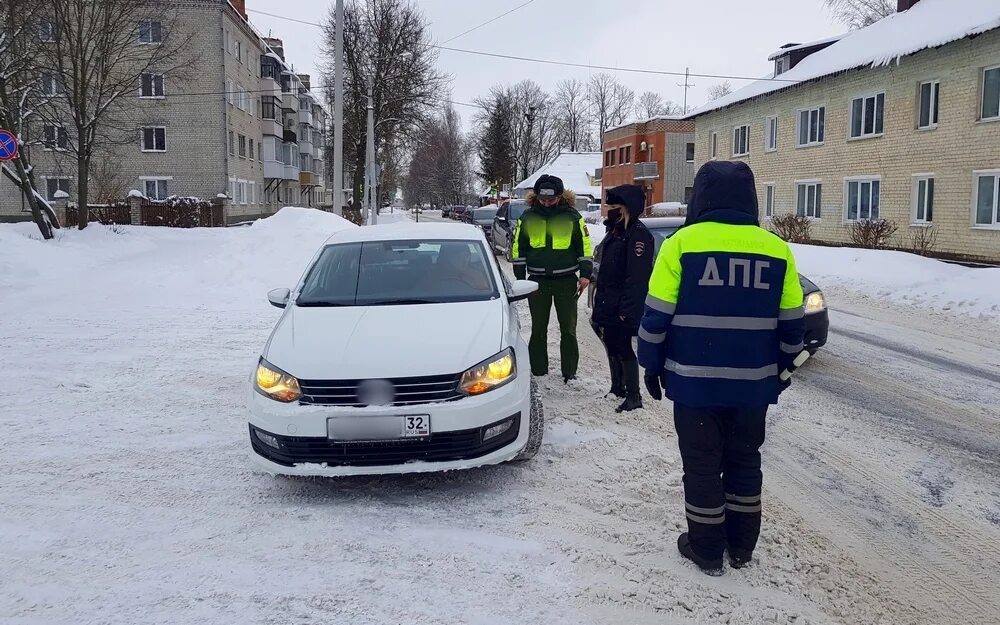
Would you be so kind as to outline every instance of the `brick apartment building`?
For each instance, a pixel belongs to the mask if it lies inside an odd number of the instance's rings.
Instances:
[[[154,45],[169,35],[166,29],[174,27],[185,40],[183,76],[166,73],[146,73],[127,102],[127,110],[137,129],[133,143],[112,143],[106,152],[94,157],[106,165],[103,175],[115,175],[125,192],[133,189],[156,201],[173,195],[213,199],[226,194],[225,221],[232,223],[269,215],[285,205],[322,206],[331,200],[325,188],[323,159],[326,113],[318,96],[311,89],[310,76],[295,73],[284,57],[281,40],[262,37],[251,24],[246,14],[246,0],[174,0],[170,21],[158,21],[155,15],[137,26],[137,46]],[[41,193],[59,209],[76,200],[76,164],[71,154],[59,146],[65,143],[64,128],[50,127],[28,128],[31,135],[47,138],[44,144],[28,145]],[[30,213],[17,187],[0,176],[0,221],[30,220]],[[92,174],[91,193],[99,185]]]
[[[890,245],[905,249],[920,249],[919,242],[934,237],[936,254],[1000,263],[1000,4],[973,0],[899,0],[898,12],[870,26],[837,38],[806,44],[788,44],[771,56],[778,81],[758,81],[690,113],[697,126],[696,159],[698,165],[715,158],[747,161],[756,174],[762,219],[793,213],[811,219],[813,239],[823,242],[848,243],[850,226],[858,220],[892,220],[899,228]]]
[[[658,117],[606,130],[602,138],[603,154],[602,184],[604,192],[621,184],[637,184],[645,187],[647,206],[662,202],[677,202],[686,203],[693,187],[695,172],[695,124],[693,120],[684,120],[671,117]]]

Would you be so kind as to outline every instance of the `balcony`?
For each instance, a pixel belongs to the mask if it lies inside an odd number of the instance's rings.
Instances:
[[[312,139],[309,135],[301,134],[298,143],[299,153],[303,154],[307,154],[312,156],[314,152],[314,144],[312,143]]]
[[[298,138],[297,133],[291,130],[284,129],[282,134],[282,138],[283,142],[293,144],[298,143]]]
[[[299,113],[299,120],[298,120],[300,124],[306,124],[312,126],[314,119],[311,110],[301,110],[300,108]]]
[[[297,94],[293,92],[285,92],[282,94],[281,105],[282,109],[289,113],[293,114],[299,110],[299,102]]]
[[[316,175],[312,172],[300,171],[299,179],[300,185],[305,186],[316,186]]]
[[[648,180],[654,180],[659,178],[658,167],[658,163],[654,161],[655,162],[647,162],[637,163],[634,165],[633,178],[635,181]]]
[[[300,170],[298,166],[294,165],[285,165],[283,179],[291,181],[298,181],[300,174]]]
[[[262,119],[261,123],[263,136],[283,137],[284,133],[284,129],[279,121],[272,119]]]
[[[284,171],[285,165],[279,161],[264,161],[264,177],[267,179],[284,179]]]

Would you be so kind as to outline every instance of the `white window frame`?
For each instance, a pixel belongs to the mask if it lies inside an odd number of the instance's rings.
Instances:
[[[750,153],[750,139],[751,133],[749,124],[744,124],[733,127],[733,138],[732,153],[733,157],[739,157],[748,156]],[[741,152],[737,151],[738,147],[744,147],[744,151]],[[744,144],[741,146],[738,144],[740,143]],[[738,136],[742,133],[742,137]]]
[[[936,177],[934,173],[921,173],[912,175],[911,216],[911,225],[916,226],[929,226],[933,224],[933,211],[934,197],[936,194]],[[920,207],[919,196],[919,191],[920,183],[924,183],[925,187],[924,205]],[[931,219],[927,219],[927,214],[928,202],[930,206]],[[922,208],[925,215],[921,218],[918,213]]]
[[[58,74],[52,73],[44,73],[41,75],[42,91],[43,95],[52,96],[57,96],[64,95],[66,91],[65,85]]]
[[[718,133],[713,131],[710,135],[710,156],[711,160],[717,159],[718,153]]]
[[[971,220],[973,229],[1000,230],[1000,218],[997,214],[1000,209],[1000,169],[992,170],[978,170],[973,172],[973,196]],[[992,222],[988,224],[982,224],[977,222],[978,213],[980,177],[994,177],[994,198],[991,216]]]
[[[796,148],[803,148],[819,146],[825,145],[826,130],[825,132],[826,112],[826,105],[821,105],[808,108],[804,108],[796,110]],[[809,130],[807,130],[807,143],[801,143],[802,131],[802,117],[803,113],[808,114],[808,123],[811,130],[811,120],[814,111],[817,119],[817,132],[815,141],[810,135]]]
[[[821,179],[807,179],[805,180],[797,180],[794,182],[795,202],[795,214],[799,215],[799,206],[798,202],[799,194],[799,188],[803,186],[807,188],[806,197],[806,206],[803,207],[803,215],[809,219],[815,221],[820,221],[822,218],[822,191],[823,183]],[[808,187],[816,189],[814,193],[813,215],[809,215],[808,198]],[[819,214],[818,218],[816,215],[817,211]]]
[[[145,196],[151,199],[163,200],[170,196],[169,191],[169,184],[164,189],[168,192],[162,197],[154,197],[148,193],[146,185],[149,182],[159,183],[161,182],[165,183],[173,180],[173,176],[140,176],[139,179],[143,184],[143,191]]]
[[[918,84],[916,113],[917,115],[917,121],[916,126],[918,130],[933,130],[937,128],[939,124],[940,104],[940,79],[924,80]],[[931,85],[931,98],[928,104],[928,109],[929,113],[927,125],[921,125],[921,112],[923,100],[923,89],[925,85]]]
[[[138,43],[141,45],[158,45],[162,43],[163,26],[160,20],[144,19],[139,21],[138,32]],[[149,24],[147,32],[149,36],[145,40],[143,37],[143,25]],[[153,26],[154,24],[158,25],[157,30],[159,34],[158,38],[153,36],[154,30]]]
[[[853,176],[844,178],[843,213],[844,223],[852,223],[856,221],[869,220],[877,220],[881,219],[881,206],[882,176]],[[857,217],[853,218],[849,217],[850,187],[853,184],[858,185],[859,200]],[[865,184],[869,184],[869,193],[868,191],[869,202],[868,215],[864,217],[861,213],[861,186]],[[875,196],[875,183],[878,183],[878,206],[876,207],[874,202]],[[872,214],[877,209],[878,215]]]
[[[764,151],[768,153],[778,151],[778,116],[770,116],[765,119],[764,146]]]
[[[238,179],[236,188],[237,192],[237,203],[243,205],[247,204],[247,180]]]
[[[47,124],[43,126],[43,147],[44,151],[52,151],[63,152],[68,150],[69,146],[69,136],[65,126],[52,124]],[[49,128],[53,129],[53,135],[51,143],[47,136]],[[59,141],[62,137],[63,141]]]
[[[229,177],[229,198],[232,203],[236,203],[237,181],[236,177]]]
[[[1000,106],[998,106],[998,116],[988,117],[985,116],[986,106],[986,73],[993,71],[1000,71],[1000,64],[983,68],[981,83],[980,112],[979,110],[980,121],[989,122],[1000,121]]]
[[[884,132],[886,119],[885,111],[887,98],[886,91],[882,90],[852,97],[849,102],[848,115],[848,140],[862,140],[876,138],[884,136]],[[862,102],[861,134],[854,136],[854,103],[859,100]],[[872,133],[866,133],[865,129],[867,118],[867,109],[866,104],[869,99],[874,99],[872,126]],[[883,126],[880,132],[877,127],[879,95],[882,100],[882,120]]]
[[[165,99],[165,76],[163,73],[149,72],[143,72],[140,77],[140,99]],[[146,76],[151,76],[151,95],[144,95],[145,79]],[[157,79],[159,79],[159,94],[156,93]]]
[[[167,141],[166,137],[167,133],[167,128],[164,126],[143,126],[141,129],[141,148],[142,152],[151,153],[161,153],[167,151]],[[162,130],[163,138],[163,145],[162,149],[156,149],[156,130]],[[153,148],[147,148],[145,139],[146,139],[146,130],[153,130]]]
[[[60,181],[64,180],[70,183],[66,186],[70,189],[72,189],[73,179],[72,177],[60,176],[43,176],[42,179],[44,182],[46,199],[49,201],[55,201],[55,198],[49,195],[48,182],[50,180]],[[56,188],[57,191],[62,190],[58,182],[57,181]],[[71,193],[71,191],[66,191],[66,193]]]
[[[768,220],[773,218],[775,216],[776,194],[776,183],[773,182],[763,183],[764,194],[764,218]]]

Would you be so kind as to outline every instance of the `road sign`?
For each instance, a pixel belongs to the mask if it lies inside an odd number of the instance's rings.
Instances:
[[[18,143],[14,134],[9,131],[0,128],[0,162],[14,160],[18,155]]]

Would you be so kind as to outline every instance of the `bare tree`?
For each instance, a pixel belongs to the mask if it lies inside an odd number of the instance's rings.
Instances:
[[[650,91],[645,91],[639,98],[636,107],[636,115],[647,119],[660,116],[666,116],[679,115],[683,113],[681,106],[671,101],[665,100],[657,93]]]
[[[37,49],[41,42],[42,11],[40,3],[29,0],[5,0],[0,7],[0,127],[11,131],[18,137],[19,154],[12,162],[2,164],[0,170],[20,191],[31,211],[33,219],[44,239],[53,239],[53,229],[59,228],[57,218],[43,195],[37,187],[26,139],[36,110],[44,101],[38,83]]]
[[[831,10],[837,19],[852,29],[863,28],[895,13],[897,8],[896,0],[825,0],[826,4]]]
[[[422,129],[403,185],[404,197],[407,204],[421,204],[426,202],[436,206],[467,203],[473,191],[473,180],[471,162],[473,143],[463,135],[459,115],[449,105],[440,115],[426,123]]]
[[[553,109],[560,125],[561,138],[563,146],[574,152],[582,150],[586,135],[589,134],[589,104],[587,100],[587,85],[576,79],[562,80],[556,84],[556,91],[553,98]]]
[[[344,42],[345,77],[344,114],[345,162],[353,161],[353,193],[355,198],[362,198],[366,155],[367,98],[370,85],[374,104],[376,154],[387,155],[405,152],[417,137],[424,125],[439,108],[449,79],[434,68],[437,58],[427,20],[412,0],[349,0],[345,7]],[[335,15],[332,9],[325,28],[324,51],[329,61],[327,72],[332,75],[335,23]]]
[[[707,91],[708,100],[711,102],[730,94],[734,91],[734,87],[730,81],[727,80],[723,82],[709,87]]]
[[[611,125],[610,119],[614,105],[613,101],[615,88],[617,83],[612,75],[605,73],[593,75],[588,84],[588,96],[591,106],[591,110],[597,125],[598,136],[603,137],[604,133]]]
[[[69,126],[67,150],[75,157],[77,170],[78,226],[84,229],[88,222],[88,206],[92,159],[97,148],[139,140],[135,133],[139,121],[131,99],[139,88],[143,75],[153,73],[170,75],[174,80],[182,77],[187,61],[180,58],[190,38],[183,35],[177,25],[177,9],[173,0],[45,0],[43,4],[52,29],[45,45],[39,47],[43,93],[53,96],[39,112],[46,125]]]

